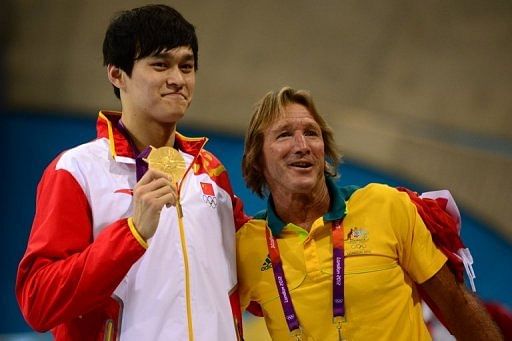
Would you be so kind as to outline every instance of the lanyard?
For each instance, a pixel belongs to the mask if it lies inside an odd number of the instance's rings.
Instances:
[[[341,340],[341,324],[344,319],[345,312],[344,297],[344,234],[342,221],[339,219],[332,222],[333,258],[333,320],[338,330],[339,339]],[[269,254],[272,264],[274,277],[283,310],[290,334],[298,340],[302,340],[302,332],[289,292],[284,273],[283,266],[278,246],[277,239],[271,234],[270,229],[267,224],[266,233],[266,238]]]
[[[136,166],[136,178],[138,182],[148,169],[148,164],[142,160],[145,158],[147,158],[151,149],[149,147],[140,152],[135,145],[135,144],[120,118],[117,123],[117,128],[124,136],[128,142],[132,150],[133,154],[135,158]]]

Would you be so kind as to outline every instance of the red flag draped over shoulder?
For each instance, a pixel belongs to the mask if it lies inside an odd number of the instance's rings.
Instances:
[[[416,205],[418,213],[431,233],[433,241],[436,245],[445,255],[448,259],[448,266],[454,274],[457,281],[463,284],[464,280],[464,270],[466,269],[473,291],[475,291],[473,280],[475,276],[471,266],[473,262],[470,252],[464,245],[460,237],[460,214],[454,200],[449,192],[445,190],[441,191],[424,193],[420,196],[415,192],[403,187],[396,188],[408,194],[412,202]],[[422,288],[418,285],[417,288],[422,298],[428,305],[439,320],[446,326],[444,319],[439,309]]]
[[[458,212],[448,211],[448,197],[439,197],[435,198],[420,196],[416,193],[408,189],[399,186],[397,189],[407,193],[412,201],[416,206],[419,214],[432,235],[433,240],[436,245],[445,255],[448,259],[448,264],[450,268],[459,282],[464,282],[464,264],[462,258],[459,254],[461,249],[466,249],[460,237],[459,231],[460,221],[460,217],[456,216]],[[448,193],[448,191],[439,191]]]

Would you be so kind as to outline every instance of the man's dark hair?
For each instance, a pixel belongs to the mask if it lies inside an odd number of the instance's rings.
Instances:
[[[192,49],[194,56],[194,68],[198,69],[198,44],[194,26],[190,23],[175,9],[165,5],[149,5],[126,11],[123,11],[113,18],[106,32],[103,44],[103,65],[115,65],[131,77],[134,61],[157,54],[163,51],[183,46],[188,46]],[[117,98],[120,98],[120,89],[114,86],[114,92]]]

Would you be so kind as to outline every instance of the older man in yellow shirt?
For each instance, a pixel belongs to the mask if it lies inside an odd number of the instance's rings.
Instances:
[[[268,207],[237,231],[237,254],[239,286],[242,307],[261,312],[273,340],[375,340],[431,340],[430,335],[423,321],[418,286],[422,288],[439,308],[452,334],[462,340],[501,340],[499,331],[477,300],[456,280],[446,265],[446,257],[436,247],[428,230],[407,194],[382,184],[371,184],[361,188],[336,186],[333,180],[340,158],[330,129],[316,109],[308,92],[284,88],[264,96],[257,107],[248,129],[242,168],[247,185],[260,196],[268,195]]]

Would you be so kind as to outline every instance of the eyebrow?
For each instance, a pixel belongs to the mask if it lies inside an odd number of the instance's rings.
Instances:
[[[169,54],[169,51],[165,52],[161,52],[152,56],[155,58],[159,58],[166,59],[171,58],[183,60],[187,61],[194,60],[194,54],[191,52],[186,52],[177,56],[175,55],[177,54]]]
[[[272,132],[277,132],[288,129],[292,128],[297,125],[292,122],[287,122],[285,123],[276,125],[269,130]],[[307,129],[316,129],[321,130],[321,128],[318,123],[315,121],[313,122],[307,122],[304,124],[304,128]]]

